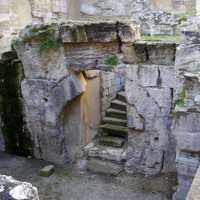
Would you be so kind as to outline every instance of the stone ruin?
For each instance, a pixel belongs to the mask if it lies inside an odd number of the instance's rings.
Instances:
[[[176,41],[147,41],[141,40],[140,25],[127,19],[109,20],[91,20],[85,21],[75,21],[35,24],[29,25],[20,32],[18,38],[13,41],[13,50],[2,54],[0,62],[0,123],[0,150],[23,156],[33,156],[59,165],[84,163],[84,168],[93,172],[116,175],[123,171],[130,174],[142,173],[149,177],[163,173],[172,173],[177,174],[178,188],[172,200],[185,200],[193,179],[199,166],[199,153],[200,149],[199,130],[199,106],[200,102],[199,89],[199,45],[200,39],[199,26],[196,22],[189,29],[182,32],[182,39],[180,44]],[[91,6],[84,0],[80,12],[91,12]],[[93,4],[98,7],[99,12],[105,13],[104,8],[97,3]],[[35,20],[41,20],[37,11]],[[164,24],[171,29],[174,25]],[[125,7],[119,5],[116,9]],[[154,27],[160,35],[159,29]],[[147,11],[154,8],[148,7]],[[194,17],[193,22],[198,20]],[[137,8],[134,3],[133,8]],[[1,191],[0,195],[5,195]],[[0,189],[4,187],[0,185]]]

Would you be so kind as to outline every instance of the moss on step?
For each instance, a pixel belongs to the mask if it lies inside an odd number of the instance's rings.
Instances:
[[[105,137],[101,137],[99,140],[100,144],[113,147],[119,147],[117,148],[122,147],[123,143],[124,145],[125,140],[121,138],[109,136]]]
[[[125,132],[123,133],[128,133],[128,128],[126,127],[115,125],[107,124],[103,124],[105,125],[101,125],[100,128],[107,129],[114,131]]]
[[[23,77],[22,64],[18,61],[16,56],[12,57],[8,57],[11,55],[6,55],[8,59],[4,58],[4,60],[0,62],[0,95],[1,99],[0,106],[0,113],[2,120],[2,129],[6,145],[6,152],[13,153],[19,155],[27,156],[31,154],[32,150],[32,145],[30,140],[30,136],[28,132],[24,127],[23,116],[23,108],[22,108],[20,84]]]
[[[167,42],[171,42],[180,43],[181,38],[180,35],[154,35],[150,36],[146,35],[142,35],[140,40],[147,41],[156,41]]]

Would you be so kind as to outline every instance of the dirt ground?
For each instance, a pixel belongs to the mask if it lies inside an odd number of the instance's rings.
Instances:
[[[141,175],[131,175],[122,174],[116,177],[107,176],[99,175],[95,175],[90,173],[80,174],[68,167],[56,167],[55,173],[51,176],[47,178],[42,177],[37,174],[41,168],[49,163],[32,159],[23,158],[0,153],[0,174],[12,176],[16,179],[29,182],[38,188],[40,200],[171,200],[172,190],[173,187],[176,183],[176,179],[173,174],[163,175],[155,177],[145,177]]]

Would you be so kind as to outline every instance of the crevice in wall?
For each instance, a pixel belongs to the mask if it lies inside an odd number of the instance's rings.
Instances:
[[[123,42],[122,44],[121,38],[119,34],[119,22],[117,22],[116,25],[116,32],[117,36],[118,48],[118,53],[122,53],[122,48]]]
[[[25,126],[23,115],[22,97],[21,92],[21,82],[23,78],[23,68],[21,62],[19,61],[15,52],[9,52],[3,54],[2,59],[0,62],[0,83],[1,105],[2,109],[0,111],[2,118],[2,129],[4,137],[7,152],[15,154],[22,156],[27,156],[32,154],[32,143],[30,139],[30,135]]]

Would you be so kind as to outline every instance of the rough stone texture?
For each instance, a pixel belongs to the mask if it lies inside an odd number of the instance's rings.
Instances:
[[[84,150],[86,152],[87,156],[94,158],[101,158],[103,159],[112,161],[113,160],[119,162],[120,162],[126,159],[126,150],[122,148],[118,148],[108,147],[100,145],[95,145],[95,143],[91,143],[85,147]]]
[[[39,200],[39,198],[37,188],[33,187],[30,183],[22,182],[16,180],[11,177],[2,175],[0,175],[0,199],[5,200],[20,200],[24,199],[29,200]]]
[[[99,173],[113,175],[117,175],[121,172],[123,168],[117,164],[112,163],[114,162],[105,161],[93,159],[91,160],[89,160],[87,166],[90,171]]]
[[[88,70],[101,69],[109,69],[114,67],[105,62],[112,56],[119,56],[117,61],[120,65],[120,57],[118,53],[121,41],[134,42],[139,36],[137,26],[129,22],[106,22],[81,22],[71,23],[70,22],[60,25],[55,24],[49,25],[36,25],[26,27],[20,34],[20,38],[16,41],[15,46],[19,57],[23,62],[25,78],[21,84],[25,110],[25,117],[28,129],[30,131],[32,140],[34,144],[34,157],[62,164],[69,161],[74,161],[76,157],[80,153],[81,145],[86,144],[97,134],[97,127],[98,123],[92,123],[94,128],[87,125],[92,118],[91,112],[86,112],[86,106],[82,104],[88,104],[87,96],[80,96],[85,92],[87,93],[87,79],[83,72]],[[121,75],[114,75],[114,80],[109,80],[113,85],[113,90],[110,84],[112,96],[117,91],[123,87],[123,80],[120,79]],[[56,48],[47,46],[45,49],[41,49],[42,45],[48,43],[50,32],[56,43],[61,44]],[[97,109],[97,114],[92,117],[97,119],[96,115],[100,113]],[[115,72],[120,74],[120,68]],[[93,104],[98,106],[98,100]],[[88,131],[90,128],[92,132]]]
[[[177,33],[178,31],[179,22],[178,17],[172,14],[163,11],[163,9],[159,9],[159,10],[152,5],[154,2],[147,0],[138,0],[140,1],[130,0],[125,1],[121,0],[115,3],[113,0],[100,1],[96,0],[81,0],[80,10],[83,15],[92,16],[110,16],[115,17],[120,16],[132,18],[140,24],[141,24],[142,33],[147,34],[153,35],[159,34],[157,35],[163,34],[172,35]],[[159,4],[163,6],[163,2]]]
[[[172,111],[173,91],[176,86],[176,78],[174,74],[175,70],[173,66],[166,60],[166,65],[139,64],[133,65],[127,65],[125,90],[128,104],[128,125],[130,129],[129,133],[127,155],[127,161],[125,167],[126,171],[130,173],[135,173],[139,172],[148,175],[153,175],[158,174],[162,171],[175,171],[175,147],[174,138],[171,133],[170,126],[172,119],[171,113]],[[164,51],[162,56],[169,54]],[[174,52],[173,48],[172,52]]]
[[[22,83],[22,94],[25,102],[25,107],[26,121],[28,128],[31,132],[32,139],[34,142],[34,155],[38,158],[42,158],[49,161],[53,161],[58,163],[62,163],[66,162],[67,158],[67,148],[65,144],[65,139],[62,118],[62,113],[67,103],[84,92],[86,90],[85,85],[84,79],[82,75],[77,76],[75,75],[70,75],[64,79],[60,82],[56,82],[51,80],[33,79],[25,79]]]
[[[79,11],[70,8],[78,3],[70,0],[8,0],[10,1],[5,0],[1,0],[0,5],[0,57],[3,52],[10,51],[11,47],[11,41],[14,37],[18,35],[19,31],[27,25],[33,23],[44,23],[63,20],[69,18],[69,15],[76,19],[75,16],[79,16]]]
[[[185,199],[191,185],[193,177],[194,177],[199,166],[199,151],[200,141],[198,140],[199,136],[198,136],[200,128],[199,121],[199,85],[199,71],[198,66],[200,65],[198,57],[200,56],[199,51],[199,31],[197,28],[196,30],[183,32],[183,40],[181,44],[178,48],[176,62],[176,67],[178,71],[179,85],[177,85],[175,96],[175,106],[173,128],[173,133],[176,137],[177,143],[177,156],[176,154],[177,166],[178,180],[179,186],[173,198],[176,200],[180,200]]]

